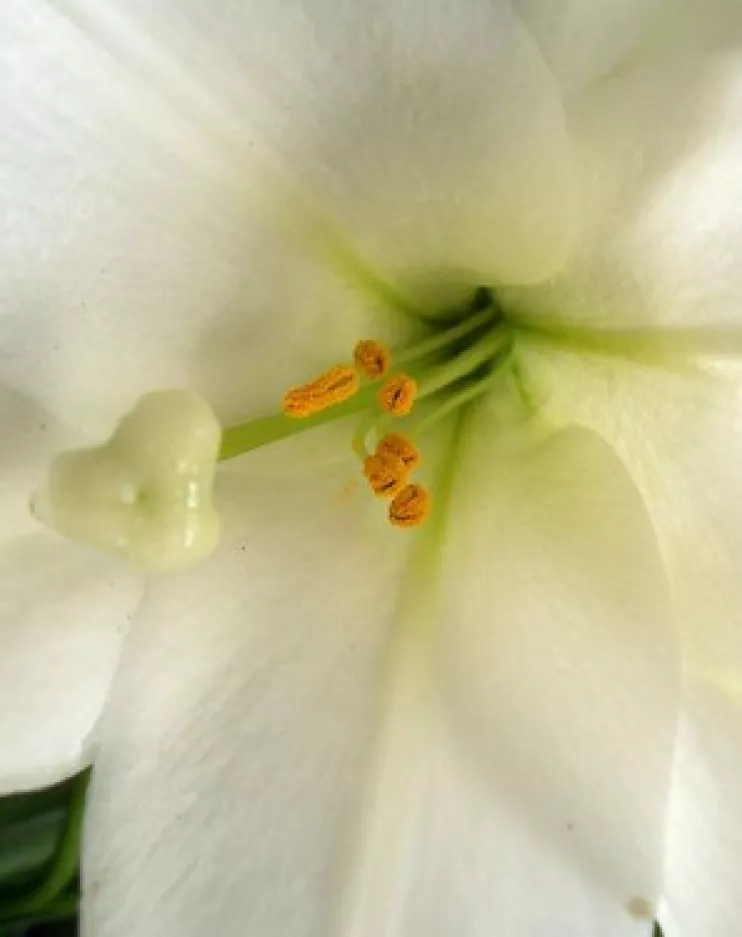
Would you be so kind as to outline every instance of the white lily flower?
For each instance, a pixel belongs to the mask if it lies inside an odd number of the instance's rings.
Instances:
[[[3,266],[0,306],[1,506],[0,783],[4,792],[46,784],[96,759],[85,831],[83,929],[87,937],[251,935],[618,937],[649,934],[659,907],[669,937],[728,937],[742,925],[736,871],[742,858],[741,520],[737,506],[740,372],[730,360],[742,306],[739,151],[742,144],[742,24],[734,4],[645,2],[498,0],[276,2],[4,0],[0,40]],[[422,400],[421,477],[434,497],[430,521],[417,532],[392,530],[369,491],[343,492],[359,471],[347,419],[295,434],[281,415],[265,429],[286,391],[349,356],[357,339],[379,339],[402,361],[426,329],[466,328],[466,338],[446,332],[439,360],[416,375]],[[175,548],[167,481],[180,458],[206,512],[199,555],[215,545],[209,502],[218,415],[227,460],[215,488],[223,539],[208,561],[150,580],[118,558],[49,534],[28,513],[28,497],[60,450],[100,443],[141,395],[161,387],[191,387],[199,445],[164,419],[161,463],[154,434],[83,457],[96,486],[82,488],[78,456],[53,470],[41,512],[64,532],[150,562]],[[465,307],[482,286],[497,304],[453,323],[440,316]],[[373,396],[363,388],[348,405],[364,422]],[[154,516],[131,513],[143,491],[158,502]],[[176,518],[199,522],[176,491]],[[98,499],[117,508],[104,522],[91,508]]]

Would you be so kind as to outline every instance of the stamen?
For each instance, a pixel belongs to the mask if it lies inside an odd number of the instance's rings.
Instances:
[[[406,415],[411,411],[417,392],[417,382],[406,374],[399,374],[389,380],[384,386],[379,395],[379,401],[382,408],[385,412],[398,416]]]
[[[387,348],[375,340],[361,340],[356,345],[354,351],[354,362],[357,369],[366,377],[372,380],[376,380],[385,376],[389,369],[391,362],[391,355]]]
[[[409,484],[404,487],[393,499],[389,506],[389,521],[394,526],[405,528],[411,528],[421,525],[428,516],[431,506],[431,497],[429,491],[419,484]]]
[[[387,433],[380,441],[375,452],[379,454],[389,454],[401,459],[409,473],[418,467],[421,461],[421,457],[419,452],[411,440],[399,433]]]
[[[283,411],[285,415],[297,418],[306,418],[344,401],[358,393],[360,385],[357,371],[346,365],[336,365],[311,382],[300,387],[291,389],[285,394],[283,402]]]
[[[377,452],[366,457],[364,461],[364,474],[376,496],[388,498],[394,496],[404,488],[408,475],[408,471],[403,460],[390,453]]]

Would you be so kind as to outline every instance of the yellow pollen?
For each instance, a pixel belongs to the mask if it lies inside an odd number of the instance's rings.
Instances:
[[[391,355],[385,346],[374,340],[360,340],[356,345],[354,351],[354,362],[357,369],[367,378],[374,380],[384,377],[388,371],[391,363]]]
[[[393,377],[383,386],[379,395],[379,401],[383,410],[388,413],[401,416],[407,414],[411,411],[417,392],[417,384],[412,378],[404,374],[400,374]]]
[[[418,467],[421,461],[421,457],[419,452],[411,440],[401,434],[395,433],[387,433],[380,441],[376,450],[377,454],[387,453],[393,455],[402,460],[406,467],[408,472],[411,472]]]
[[[411,528],[421,525],[429,515],[431,504],[431,497],[429,491],[419,484],[409,484],[396,494],[389,506],[389,521],[394,526],[405,528]]]
[[[377,452],[366,457],[363,467],[365,476],[369,483],[372,490],[377,497],[389,498],[394,496],[404,488],[407,479],[408,471],[403,460],[390,453],[381,453]]]
[[[340,403],[356,394],[360,385],[358,375],[354,369],[346,365],[336,365],[325,372],[313,381],[300,387],[291,389],[285,394],[283,401],[283,411],[285,415],[297,418],[309,417],[327,408]]]

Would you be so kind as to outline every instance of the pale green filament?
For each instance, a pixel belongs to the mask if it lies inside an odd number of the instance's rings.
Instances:
[[[423,418],[417,424],[415,428],[416,433],[422,434],[428,431],[433,425],[492,389],[493,384],[502,379],[509,372],[501,366],[506,363],[513,364],[510,355],[514,344],[512,336],[508,335],[498,348],[498,353],[491,361],[491,371],[487,376],[468,385],[448,396]]]
[[[418,381],[418,398],[424,398],[446,387],[467,376],[496,356],[509,343],[509,333],[503,329],[494,331],[490,333],[478,343],[445,363],[433,368]]]
[[[223,429],[219,460],[227,460],[242,455],[255,449],[362,412],[372,406],[377,390],[373,387],[365,387],[349,400],[309,417],[302,419],[296,419],[280,413],[247,422]]]
[[[461,353],[442,363],[405,367],[405,372],[418,382],[418,398],[431,396],[464,379],[490,361],[495,368],[508,357],[513,342],[511,332],[504,326],[495,325],[499,312],[490,308],[469,317],[461,323],[392,355],[394,367],[420,361],[444,349],[490,323],[494,326],[483,338]],[[305,419],[289,417],[281,413],[257,419],[224,429],[219,456],[221,460],[231,459],[263,446],[357,414],[365,414],[351,441],[353,448],[361,458],[365,452],[365,437],[373,430],[378,430],[389,419],[374,408],[379,384],[365,386],[353,398]],[[474,388],[489,386],[489,374],[463,391],[457,390],[452,397],[453,407],[444,400],[435,410],[436,415],[443,406],[442,416],[483,392]],[[435,415],[431,414],[426,419],[428,425]]]
[[[500,312],[490,307],[482,311],[467,317],[459,324],[429,337],[411,347],[394,354],[392,363],[395,368],[418,360],[445,348],[454,342],[491,323],[495,322]]]

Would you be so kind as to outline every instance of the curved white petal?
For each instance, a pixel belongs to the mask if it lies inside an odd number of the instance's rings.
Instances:
[[[90,763],[93,747],[92,733],[106,697],[117,663],[121,641],[141,595],[142,583],[138,576],[112,562],[43,532],[16,539],[0,552],[0,793],[33,788],[54,783]]]
[[[508,429],[484,411],[471,425],[452,503],[451,533],[446,552],[446,622],[439,666],[454,707],[454,735],[462,751],[467,751],[498,798],[528,822],[528,830],[543,844],[544,856],[559,856],[573,888],[582,876],[604,908],[619,930],[638,908],[651,917],[661,890],[665,816],[679,700],[679,664],[671,625],[666,580],[646,508],[621,462],[597,434],[573,427],[540,439],[526,434],[519,443]],[[579,914],[556,888],[551,896],[555,933],[578,932]],[[507,916],[489,931],[508,932]],[[537,873],[549,879],[548,863]],[[537,920],[543,908],[531,910]]]
[[[668,848],[669,858],[666,883],[667,905],[661,921],[667,920],[667,937],[724,937],[739,930],[742,919],[742,903],[736,873],[742,852],[742,811],[739,794],[739,780],[742,769],[742,671],[733,684],[717,681],[712,676],[690,672],[686,688],[686,713],[679,738],[675,782],[671,803]]]
[[[345,915],[330,933],[366,937],[381,933],[409,937],[425,934],[442,937],[463,933],[470,937],[489,937],[492,933],[590,937],[598,932],[609,937],[649,935],[651,908],[647,898],[635,894],[626,904],[617,899],[617,890],[575,861],[574,849],[562,849],[533,805],[514,798],[505,781],[505,772],[514,766],[499,757],[500,781],[485,769],[472,746],[471,727],[451,717],[450,698],[440,692],[450,685],[450,670],[430,666],[452,652],[460,660],[456,644],[469,636],[451,634],[462,617],[450,616],[449,641],[440,646],[439,565],[430,557],[408,584],[408,601],[400,604],[396,645],[387,683],[386,720],[381,729],[361,823],[347,862],[349,874],[343,897]]]
[[[637,895],[627,908],[610,889],[566,857],[534,819],[533,814],[518,807],[509,796],[462,757],[460,738],[450,730],[432,738],[423,769],[414,818],[415,840],[406,857],[406,887],[410,898],[404,909],[402,928],[393,932],[408,937],[450,937],[461,933],[469,937],[492,937],[493,933],[521,937],[650,937],[652,929],[650,904]]]
[[[59,780],[89,763],[92,749],[90,735],[105,699],[116,664],[119,646],[142,591],[142,578],[119,564],[44,531],[31,517],[27,506],[32,488],[41,481],[44,464],[58,447],[76,440],[54,417],[23,397],[0,386],[0,424],[3,428],[3,445],[0,449],[0,681],[0,792],[37,787]]]
[[[344,472],[280,482],[254,476],[226,480],[220,492],[225,534],[215,557],[187,574],[152,585],[132,631],[109,707],[104,715],[87,819],[83,932],[100,937],[137,933],[142,936],[321,934],[338,899],[338,885],[344,874],[344,853],[365,772],[385,647],[408,538],[386,525],[379,503],[343,499]]]
[[[595,429],[615,448],[643,495],[655,527],[674,594],[674,615],[678,622],[688,666],[734,679],[742,659],[742,595],[737,571],[742,557],[742,519],[738,511],[739,466],[742,462],[742,374],[738,366],[723,368],[662,367],[619,358],[520,342],[525,385],[547,415],[558,424],[575,422]]]
[[[203,0],[120,3],[120,10],[84,0],[66,0],[61,6],[95,41],[109,45],[126,70],[136,64],[147,82],[193,112],[198,99],[206,96],[232,124],[235,146],[260,144],[301,181],[353,246],[387,273],[406,281],[432,280],[437,291],[427,299],[444,302],[443,288],[491,281],[532,282],[549,275],[562,264],[570,241],[572,202],[571,166],[561,107],[551,76],[533,41],[505,2],[444,0],[424,4],[402,0],[347,2],[221,2],[217,8]],[[249,127],[247,141],[238,142],[240,124]],[[156,50],[146,61],[140,53],[146,46]]]
[[[361,332],[384,329],[383,317],[370,299],[317,261],[285,227],[275,227],[277,194],[249,153],[252,125],[244,116],[245,151],[236,154],[144,82],[136,69],[123,65],[65,15],[62,4],[28,4],[12,0],[3,7],[0,51],[1,164],[0,231],[4,248],[0,295],[0,375],[5,382],[77,428],[97,438],[148,389],[187,385],[207,398],[221,419],[231,420],[275,411],[286,388],[349,352]]]
[[[672,371],[615,360],[539,349],[524,355],[525,376],[555,421],[577,421],[595,428],[618,450],[644,496],[655,525],[671,583],[674,615],[679,630],[687,676],[683,721],[676,763],[667,859],[667,904],[681,937],[718,937],[739,924],[738,892],[729,874],[742,863],[742,827],[738,818],[739,765],[742,754],[738,689],[742,672],[742,594],[739,571],[742,561],[742,517],[739,510],[739,467],[742,463],[740,367]]]
[[[536,39],[564,94],[568,99],[588,89],[616,69],[622,67],[653,38],[656,31],[666,31],[676,13],[675,9],[668,10],[667,0],[574,0],[556,3],[551,0],[514,0],[514,7]]]
[[[541,319],[557,327],[576,321],[611,328],[625,326],[666,327],[739,325],[742,294],[739,255],[742,238],[742,185],[738,168],[742,131],[742,68],[739,55],[742,27],[730,28],[728,48],[666,50],[607,80],[576,102],[569,115],[581,185],[581,209],[575,251],[568,267],[548,284],[530,291],[516,291],[506,298],[523,317]]]
[[[80,442],[80,436],[32,399],[0,382],[0,426],[2,426],[3,444],[0,448],[0,512],[0,548],[12,542],[14,538],[40,531],[40,526],[31,518],[30,499],[35,488],[42,482],[46,468],[53,457],[62,449]]]
[[[232,522],[220,555],[188,577],[173,579],[151,591],[126,648],[121,674],[104,720],[88,815],[83,933],[104,937],[135,932],[144,935],[328,933],[368,937],[382,933],[448,935],[462,930],[475,937],[517,925],[527,934],[549,920],[553,935],[592,934],[599,921],[609,937],[647,934],[648,921],[635,919],[611,892],[557,849],[544,829],[483,772],[465,739],[447,718],[429,651],[437,647],[435,580],[411,580],[401,607],[397,603],[403,544],[395,532],[325,503],[327,490],[339,483],[332,475],[312,495],[288,484],[242,478],[222,491]],[[385,653],[392,617],[397,619],[391,660]],[[538,907],[526,899],[535,887],[543,900]],[[649,771],[638,766],[634,782]],[[386,720],[377,726],[379,704]]]

